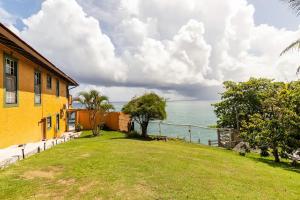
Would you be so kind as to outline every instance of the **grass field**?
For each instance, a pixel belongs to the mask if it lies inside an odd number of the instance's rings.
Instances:
[[[291,168],[286,164],[275,164],[268,160],[263,160],[254,155],[242,157],[233,152],[199,145],[195,145],[177,141],[144,141],[133,139],[127,139],[123,134],[115,132],[107,132],[102,136],[90,139],[86,132],[84,137],[55,147],[47,151],[24,160],[0,172],[0,199],[137,199],[249,199],[300,199],[300,170]]]

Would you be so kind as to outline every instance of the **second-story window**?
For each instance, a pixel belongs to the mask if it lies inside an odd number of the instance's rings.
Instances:
[[[52,77],[49,75],[47,75],[47,89],[52,89]]]
[[[56,96],[59,97],[60,93],[60,86],[58,78],[56,81]]]
[[[37,71],[35,71],[34,76],[34,102],[36,104],[41,104],[41,73]]]
[[[8,104],[15,104],[19,103],[17,101],[17,61],[9,57],[5,57],[5,97],[5,103]]]

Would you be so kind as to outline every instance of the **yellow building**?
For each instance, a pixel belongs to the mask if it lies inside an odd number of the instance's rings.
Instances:
[[[73,79],[68,76],[12,32],[0,23],[0,115],[0,148],[6,147],[12,145],[16,145],[58,137],[67,130],[67,110],[70,104],[69,89],[78,85]]]

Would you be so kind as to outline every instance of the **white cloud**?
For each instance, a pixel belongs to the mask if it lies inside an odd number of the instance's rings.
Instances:
[[[124,61],[129,64],[130,71],[135,71],[131,75],[130,81],[131,80],[138,84],[147,86],[148,85],[156,86],[158,88],[163,85],[173,87],[173,85],[184,84],[204,84],[214,82],[211,80],[205,80],[204,76],[210,71],[209,64],[209,60],[211,48],[204,40],[203,35],[205,30],[203,24],[191,19],[187,24],[183,26],[173,38],[172,40],[167,40],[161,41],[153,39],[149,37],[145,37],[141,45],[136,47],[135,51],[130,51],[126,50],[124,54]]]
[[[110,100],[110,101],[117,102],[124,102],[128,101],[133,98],[133,97],[142,95],[147,92],[154,92],[168,99],[177,99],[182,100],[186,99],[186,97],[172,90],[168,90],[162,91],[158,89],[152,89],[150,90],[145,88],[137,87],[109,87],[83,84],[73,90],[72,93],[73,95],[77,96],[79,92],[83,91],[87,91],[91,89],[95,89],[99,91],[104,95],[108,96]]]
[[[16,23],[17,17],[16,17],[12,15],[4,9],[3,9],[0,4],[0,22],[2,23],[15,33],[18,35],[19,35],[19,32],[17,28],[15,28],[14,24]]]
[[[5,25],[9,25],[15,22],[16,19],[12,15],[2,8],[0,6],[0,16],[1,22],[5,24]]]
[[[169,1],[153,0],[143,1],[136,1],[136,6],[127,6],[130,8],[134,7],[134,11],[131,9],[125,10],[127,1],[121,1],[122,12],[119,13],[119,24],[134,19],[147,28],[140,29],[138,25],[127,28],[131,30],[137,29],[142,30],[139,38],[134,34],[130,35],[126,34],[126,28],[118,32],[117,37],[121,37],[123,41],[129,41],[135,37],[135,45],[130,45],[125,54],[126,61],[130,68],[137,69],[137,77],[143,75],[142,81],[160,87],[180,88],[178,84],[187,88],[191,89],[190,84],[196,85],[200,88],[206,85],[217,85],[226,80],[230,79],[240,81],[245,80],[252,76],[261,76],[283,80],[290,80],[295,79],[295,67],[300,61],[299,56],[291,55],[280,58],[279,55],[282,49],[299,36],[299,31],[289,31],[282,29],[278,29],[269,25],[256,26],[254,22],[254,7],[243,0],[205,0],[201,1],[191,0],[184,1],[180,0]],[[108,32],[118,48],[124,48],[124,43],[119,43],[114,30],[109,28]],[[180,46],[178,38],[187,39],[186,35],[198,37],[199,44],[195,40],[188,43],[186,39],[184,44]],[[190,27],[197,24],[202,28],[194,29]],[[193,94],[197,96],[197,87],[195,85]],[[101,15],[97,17],[101,22]],[[136,7],[140,8],[137,13]],[[131,74],[133,78],[136,74]]]
[[[77,3],[73,0],[66,1],[62,0],[48,0],[43,3],[40,11],[29,18],[22,21],[28,27],[21,32],[21,36],[36,48],[52,60],[54,60],[65,71],[81,81],[86,82],[96,82],[101,79],[101,83],[111,84],[111,82],[116,83],[120,83],[126,80],[127,76],[127,68],[115,54],[115,48],[109,37],[102,32],[99,22],[94,18],[88,16]]]
[[[300,62],[300,57],[290,54],[279,58],[280,51],[300,36],[300,30],[294,31],[279,29],[269,25],[255,25],[253,16],[255,11],[254,7],[245,0],[146,0],[76,0],[46,0],[38,13],[23,21],[27,27],[21,33],[22,37],[61,67],[65,71],[86,85],[113,86],[112,91],[130,93],[123,88],[135,88],[139,91],[144,91],[146,88],[167,91],[170,96],[188,96],[196,98],[212,98],[217,95],[223,81],[229,79],[239,81],[245,80],[252,76],[274,78],[278,80],[291,80],[296,78],[295,71]]]

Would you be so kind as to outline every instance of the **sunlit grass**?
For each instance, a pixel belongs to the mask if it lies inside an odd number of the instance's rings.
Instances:
[[[300,199],[300,173],[286,164],[275,165],[272,161],[266,159],[262,160],[254,154],[247,157],[242,157],[230,151],[177,141],[164,142],[160,141],[145,141],[126,138],[123,134],[115,132],[105,132],[101,137],[89,137],[89,133],[85,132],[82,138],[55,147],[18,163],[0,172],[0,199]]]

